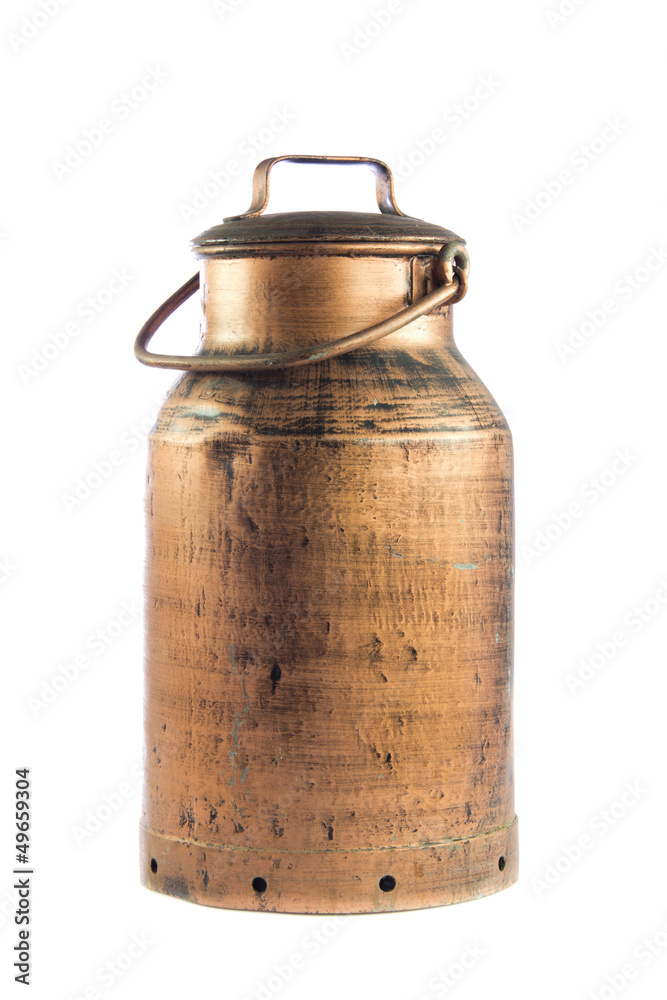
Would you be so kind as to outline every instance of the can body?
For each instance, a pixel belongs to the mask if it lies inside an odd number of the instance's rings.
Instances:
[[[371,912],[439,905],[493,893],[517,880],[518,860],[512,760],[513,510],[511,435],[501,411],[454,345],[448,305],[370,347],[296,369],[239,375],[185,374],[172,389],[150,438],[147,501],[145,773],[141,868],[144,884],[167,894],[224,907],[317,913]],[[386,251],[359,257],[334,250],[300,256],[293,246],[288,253],[206,259],[202,269],[203,347],[207,350],[281,349],[380,319],[432,284],[432,258]]]

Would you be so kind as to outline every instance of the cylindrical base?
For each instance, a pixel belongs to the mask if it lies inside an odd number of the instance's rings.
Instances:
[[[352,850],[280,851],[226,848],[181,840],[141,828],[141,878],[145,886],[156,891],[205,905],[244,910],[317,914],[369,913],[407,910],[457,903],[492,894],[512,885],[518,878],[518,826],[516,818],[509,826],[472,838],[409,847]]]

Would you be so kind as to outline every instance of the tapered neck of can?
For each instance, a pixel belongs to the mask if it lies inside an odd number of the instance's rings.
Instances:
[[[379,322],[426,294],[435,286],[434,253],[379,253],[371,255],[328,247],[326,253],[314,253],[312,247],[291,247],[289,252],[265,252],[241,255],[207,255],[201,260],[202,352],[245,353],[289,350],[293,348],[312,347]],[[451,337],[451,308],[445,305],[373,345],[376,350],[417,350],[445,346]]]

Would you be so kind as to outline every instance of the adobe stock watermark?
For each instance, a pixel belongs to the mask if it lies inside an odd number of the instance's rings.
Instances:
[[[39,0],[39,2],[30,14],[23,17],[20,24],[15,30],[8,33],[7,38],[14,52],[18,52],[41,33],[44,29],[71,0]]]
[[[594,651],[587,656],[578,658],[576,670],[568,672],[565,676],[565,682],[571,694],[576,695],[592,680],[601,673],[604,669],[616,656],[618,652],[628,645],[632,638],[642,632],[667,606],[667,580],[663,577],[650,597],[628,609],[621,621],[621,627],[617,628],[607,638],[595,643]]]
[[[417,0],[389,0],[384,6],[372,9],[365,18],[363,22],[358,23],[352,30],[347,39],[339,43],[339,49],[346,63],[351,63],[356,57],[362,53],[389,27],[395,23],[396,19],[410,7]]]
[[[312,959],[320,954],[322,950],[336,938],[342,928],[350,922],[350,916],[333,916],[306,933],[302,938],[298,949],[293,952],[291,956],[282,963],[274,964],[270,975],[261,980],[257,980],[252,992],[244,994],[241,1000],[271,1000],[282,992],[308,964]]]
[[[73,341],[105,311],[134,279],[126,267],[114,269],[101,287],[78,302],[74,308],[72,318],[57,329],[48,334],[46,340],[38,347],[31,348],[29,359],[18,365],[17,370],[24,385],[28,385],[36,377],[43,372],[61,355],[67,350]]]
[[[522,210],[511,214],[510,219],[517,234],[521,234],[538,220],[576,181],[612,147],[629,126],[617,117],[607,117],[600,132],[574,150],[568,158],[567,165],[560,169],[555,176],[542,182],[539,191],[525,202]]]
[[[642,940],[633,950],[630,956],[615,972],[604,975],[604,984],[588,992],[586,1000],[614,1000],[658,958],[663,956],[667,950],[667,922]]]
[[[425,136],[415,141],[412,149],[398,158],[394,172],[396,179],[402,181],[409,178],[443,145],[476,114],[479,109],[500,89],[501,84],[490,73],[479,76],[474,86],[458,101],[449,107],[442,113],[439,125],[434,128]]]
[[[552,515],[548,523],[534,534],[531,543],[522,545],[521,552],[528,567],[544,555],[579,520],[615,486],[638,461],[638,457],[628,449],[618,448],[610,463],[600,472],[588,478],[578,490],[578,499],[573,499],[564,509]]]
[[[212,6],[219,18],[224,18],[227,14],[235,12],[240,7],[246,3],[246,0],[213,0]]]
[[[284,108],[274,108],[271,117],[266,125],[253,134],[249,135],[238,144],[236,157],[230,159],[218,169],[210,171],[206,180],[192,192],[190,202],[179,204],[179,212],[185,221],[200,214],[204,209],[228,187],[234,177],[238,176],[242,171],[243,162],[254,162],[259,154],[296,119],[297,115]]]
[[[14,576],[18,568],[12,561],[10,556],[0,557],[0,585],[7,583],[9,579]]]
[[[94,976],[94,981],[82,990],[68,994],[67,1000],[99,1000],[104,994],[108,990],[124,979],[139,960],[145,956],[149,949],[155,942],[149,937],[147,932],[132,933],[128,942],[118,954],[98,967]]]
[[[35,692],[27,698],[27,705],[34,717],[38,717],[61,698],[95,662],[99,660],[109,649],[137,623],[141,615],[142,605],[138,600],[122,601],[119,609],[109,621],[86,636],[79,651],[66,662],[57,667],[48,679],[44,680]]]
[[[112,478],[119,469],[124,467],[132,456],[143,453],[144,446],[155,422],[157,412],[163,400],[156,402],[153,410],[146,416],[136,421],[121,433],[116,445],[105,454],[94,461],[89,469],[77,476],[68,490],[61,493],[60,498],[66,512],[70,516],[79,510]]]
[[[87,811],[79,823],[71,826],[69,831],[76,844],[80,847],[87,843],[121,810],[125,803],[134,797],[141,783],[142,773],[142,767],[140,763],[136,763],[131,766],[127,779],[122,781],[113,789],[104,793],[98,803]]]
[[[182,219],[186,221],[196,217],[226,190],[234,178],[242,172],[244,163],[256,163],[258,156],[297,119],[296,114],[284,107],[274,107],[266,124],[254,133],[247,136],[238,144],[235,155],[218,168],[209,172],[206,179],[191,192],[188,201],[179,203],[178,209]]]
[[[667,251],[662,245],[658,247],[651,247],[642,262],[630,271],[626,271],[613,285],[611,294],[592,309],[587,309],[583,320],[569,327],[567,338],[555,342],[555,350],[561,360],[566,362],[579,352],[607,323],[609,319],[617,314],[625,303],[629,302],[667,262]]]
[[[560,852],[556,858],[547,863],[541,876],[531,878],[531,885],[537,897],[541,898],[555,887],[601,842],[616,828],[648,793],[648,790],[637,780],[626,783],[622,792],[606,807],[595,813],[587,824],[587,828],[574,842],[561,846]]]
[[[428,993],[422,993],[416,1000],[430,1000],[434,997],[442,998],[451,995],[452,990],[475,968],[486,954],[486,950],[477,943],[466,945],[459,955],[456,961],[430,978],[427,985]]]
[[[16,909],[16,890],[7,888],[0,899],[0,931],[4,928],[6,924],[10,923],[14,927],[14,917]]]
[[[561,0],[556,6],[548,9],[545,14],[548,24],[553,28],[557,28],[566,21],[581,7],[588,1],[586,0]]]
[[[127,120],[164,82],[169,74],[158,66],[150,66],[145,69],[140,80],[113,100],[107,113],[91,126],[84,128],[80,136],[66,147],[61,159],[52,160],[51,167],[56,178],[60,181],[69,176],[89,158],[97,149],[101,147],[110,135],[116,132],[118,125]]]

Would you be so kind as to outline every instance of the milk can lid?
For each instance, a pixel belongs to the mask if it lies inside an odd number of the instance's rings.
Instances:
[[[318,243],[322,244],[343,243],[376,244],[407,243],[438,247],[449,242],[466,242],[449,230],[403,214],[396,204],[392,173],[383,161],[362,157],[316,156],[290,155],[266,159],[257,166],[253,180],[253,200],[249,209],[240,215],[226,218],[223,222],[203,232],[192,241],[192,246],[204,253],[214,252],[218,246],[222,251],[260,244]],[[269,196],[269,178],[271,167],[281,160],[300,163],[317,163],[366,164],[373,170],[376,180],[376,193],[380,213],[369,213],[334,211],[304,211],[263,215]]]

